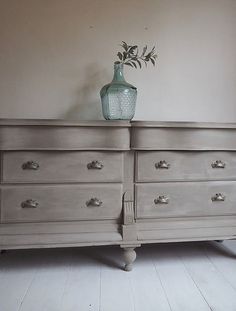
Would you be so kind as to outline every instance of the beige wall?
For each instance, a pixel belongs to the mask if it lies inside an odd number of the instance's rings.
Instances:
[[[156,45],[159,53],[158,66],[137,71],[131,68],[126,68],[126,79],[138,87],[138,99],[135,119],[215,121],[236,121],[236,0],[80,0],[0,0],[0,117],[51,118],[96,119],[101,118],[99,91],[102,86],[111,80],[114,61],[119,42],[123,39],[129,43]]]

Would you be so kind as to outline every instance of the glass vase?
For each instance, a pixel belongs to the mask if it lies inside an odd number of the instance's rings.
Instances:
[[[104,118],[108,120],[130,120],[134,117],[136,104],[137,94],[137,88],[130,84],[126,82],[123,72],[123,63],[114,63],[114,73],[113,80],[108,84],[103,87],[100,92],[101,99],[102,105],[102,109]]]

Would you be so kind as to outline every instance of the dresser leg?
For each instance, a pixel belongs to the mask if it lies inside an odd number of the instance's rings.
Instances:
[[[136,256],[135,247],[124,247],[124,257],[125,265],[124,270],[127,271],[131,271],[132,269],[132,265],[136,258]]]

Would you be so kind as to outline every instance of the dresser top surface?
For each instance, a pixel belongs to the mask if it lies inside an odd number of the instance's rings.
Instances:
[[[236,129],[236,123],[226,123],[206,122],[201,122],[175,121],[131,121],[131,126],[134,127],[145,127],[152,128],[150,127],[157,128],[214,128],[212,129],[219,128],[229,128]]]
[[[91,120],[87,121],[79,120],[54,119],[6,119],[0,118],[0,126],[71,126],[75,127],[79,126],[84,127],[130,127],[131,125],[129,121],[123,120],[112,121],[108,120]]]
[[[0,118],[0,126],[71,126],[75,127],[79,126],[84,127],[132,127],[136,128],[140,127],[157,128],[229,128],[236,129],[236,123],[227,123],[205,122],[167,121],[138,121],[114,120],[115,121],[107,120],[90,120],[86,121],[80,120],[51,119],[6,119]]]

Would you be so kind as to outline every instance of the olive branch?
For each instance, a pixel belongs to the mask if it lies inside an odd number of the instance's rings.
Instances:
[[[122,47],[124,51],[122,52],[118,51],[117,55],[119,59],[120,60],[115,63],[120,63],[136,68],[139,66],[139,68],[143,68],[142,67],[143,62],[147,67],[147,64],[150,60],[154,67],[157,58],[157,55],[155,49],[155,45],[148,53],[147,49],[147,45],[144,46],[140,55],[139,53],[139,49],[137,45],[128,45],[126,42],[122,41],[121,47]]]

